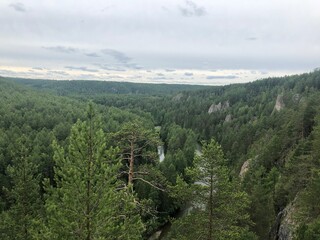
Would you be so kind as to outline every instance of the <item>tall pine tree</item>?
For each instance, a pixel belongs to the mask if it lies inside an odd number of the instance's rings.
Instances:
[[[128,185],[133,185],[135,180],[144,180],[142,176],[150,173],[143,171],[142,173],[138,170],[140,165],[147,164],[152,164],[156,161],[157,157],[156,149],[160,142],[155,132],[147,129],[140,123],[136,120],[129,123],[124,124],[121,130],[114,135],[115,138],[118,142],[121,149],[121,154],[127,168],[125,171],[127,175],[127,181]]]
[[[47,196],[45,205],[48,217],[46,231],[43,231],[42,237],[53,239],[83,239],[87,240],[100,239],[140,239],[143,228],[140,217],[135,211],[135,207],[134,197],[128,189],[124,187],[124,184],[118,180],[120,162],[117,156],[119,151],[114,148],[106,148],[106,136],[101,129],[100,123],[96,118],[92,105],[90,103],[87,115],[87,121],[83,122],[79,121],[72,127],[67,154],[56,142],[53,145],[54,149],[55,173],[55,186],[50,186],[47,179],[46,186]]]
[[[188,169],[188,173],[193,179],[191,202],[193,206],[192,211],[186,216],[174,223],[171,239],[203,239],[210,240],[215,239],[224,240],[255,239],[255,236],[249,232],[248,227],[250,223],[249,217],[247,210],[249,202],[246,193],[240,190],[238,184],[230,179],[221,147],[215,140],[211,140],[208,144],[203,145],[202,155],[196,156],[194,160],[194,167]]]

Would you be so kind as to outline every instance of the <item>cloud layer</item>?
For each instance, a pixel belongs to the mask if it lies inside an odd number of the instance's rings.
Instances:
[[[8,6],[19,12],[26,12],[26,9],[24,4],[20,2],[15,2],[17,3],[12,3]]]
[[[206,81],[210,84],[214,81],[251,81],[251,76],[258,78],[262,76],[267,77],[273,73],[293,73],[313,70],[320,65],[320,16],[318,12],[320,1],[316,0],[301,1],[297,0],[240,0],[157,0],[153,1],[141,0],[111,0],[107,2],[101,0],[83,1],[70,0],[62,1],[43,1],[29,0],[18,2],[6,0],[0,2],[0,64],[3,74],[15,74],[11,71],[20,71],[21,75],[39,77],[44,72],[56,76],[89,76],[102,79],[108,75],[119,76],[125,80],[130,72],[130,79],[135,76],[156,81],[193,81],[194,83]],[[233,71],[241,72],[242,70],[259,72],[258,74],[236,75]],[[225,76],[208,73],[213,69],[220,69]],[[203,75],[196,74],[193,70],[207,72]],[[143,77],[140,72],[149,75]]]
[[[181,12],[182,15],[186,17],[190,17],[194,16],[199,17],[204,16],[206,13],[206,11],[204,7],[199,7],[195,2],[188,0],[186,0],[184,6],[179,8]]]

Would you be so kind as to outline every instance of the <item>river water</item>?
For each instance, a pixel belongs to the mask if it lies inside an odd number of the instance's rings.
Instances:
[[[165,157],[164,152],[164,146],[158,146],[158,154],[160,162],[162,162],[163,161]]]
[[[159,240],[163,239],[165,240],[169,232],[170,232],[171,225],[170,221],[163,226],[148,239],[149,240]],[[177,219],[189,214],[190,210],[191,212],[194,206],[190,203],[188,203],[185,207],[178,212],[175,217]],[[160,162],[162,162],[163,161],[165,157],[164,152],[164,146],[158,146],[158,154]],[[195,155],[201,156],[202,154],[202,148],[200,144],[198,142],[195,149]],[[196,182],[196,184],[202,184],[204,183]]]

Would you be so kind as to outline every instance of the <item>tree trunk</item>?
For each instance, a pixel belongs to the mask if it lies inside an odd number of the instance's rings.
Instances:
[[[128,184],[129,185],[133,184],[134,167],[134,144],[132,140],[130,147],[130,153],[129,168]]]
[[[91,196],[91,167],[93,159],[93,144],[92,127],[93,129],[92,123],[92,119],[90,119],[89,134],[89,140],[88,153],[87,172],[87,190],[86,213],[86,223],[87,235],[86,240],[91,240]]]
[[[213,175],[211,172],[210,181],[210,191],[209,202],[209,206],[207,207],[211,208],[209,210],[209,231],[208,240],[212,240],[212,236],[213,228],[212,230],[213,220],[213,208],[212,204],[213,198]]]

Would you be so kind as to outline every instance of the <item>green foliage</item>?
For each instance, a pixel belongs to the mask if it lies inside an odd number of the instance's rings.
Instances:
[[[120,131],[114,134],[115,144],[120,146],[122,161],[123,165],[121,169],[122,170],[122,174],[126,179],[128,186],[132,186],[137,195],[138,201],[140,202],[142,219],[148,227],[146,231],[147,235],[151,233],[167,220],[169,213],[173,211],[173,207],[170,203],[170,199],[166,191],[169,183],[157,166],[159,162],[156,150],[157,150],[157,146],[161,145],[158,134],[155,132],[154,128],[148,129],[146,125],[142,125],[142,123],[137,121],[133,121],[124,124]],[[147,203],[146,207],[143,203]],[[161,212],[161,214],[156,213]]]
[[[208,144],[203,144],[203,154],[194,158],[194,167],[189,169],[188,173],[192,178],[194,182],[192,186],[192,194],[193,196],[191,201],[194,208],[190,214],[174,223],[171,239],[245,239],[245,237],[252,236],[254,240],[254,234],[250,233],[248,229],[250,222],[248,213],[246,212],[249,204],[249,200],[247,194],[239,189],[239,185],[234,181],[230,180],[223,153],[221,147],[215,140],[211,140]]]
[[[59,95],[65,96],[70,95],[72,96],[77,95],[88,96],[106,94],[135,94],[139,95],[146,94],[150,95],[163,94],[170,94],[181,91],[189,90],[202,89],[206,87],[202,86],[193,85],[165,84],[153,84],[122,82],[98,81],[65,81],[43,80],[35,80],[14,78],[10,78],[10,80],[35,88],[35,89],[51,91]]]
[[[39,221],[42,213],[42,205],[40,197],[40,188],[39,183],[40,181],[39,174],[37,174],[37,166],[33,163],[33,159],[30,155],[31,149],[29,139],[23,135],[15,142],[16,151],[13,153],[14,157],[11,165],[7,166],[7,176],[12,180],[12,185],[11,189],[5,189],[5,194],[10,204],[8,209],[0,214],[0,239],[11,239],[24,240],[33,239],[32,234],[38,227],[35,221]]]
[[[193,182],[185,168],[193,168],[194,150],[199,150],[198,141],[215,138],[221,145],[227,159],[223,163],[226,170],[225,176],[231,183],[221,181],[228,192],[229,187],[241,192],[240,188],[248,193],[250,218],[256,224],[250,228],[262,239],[266,239],[271,229],[278,229],[274,224],[277,214],[296,198],[298,203],[297,218],[301,226],[301,239],[309,235],[317,239],[318,204],[316,196],[320,154],[319,108],[320,72],[316,71],[312,73],[280,78],[271,78],[251,83],[211,87],[204,86],[199,90],[194,86],[151,85],[145,84],[113,83],[90,81],[42,81],[0,78],[0,211],[2,223],[13,223],[11,212],[15,204],[8,194],[15,189],[15,181],[7,169],[15,166],[18,150],[17,143],[22,136],[26,136],[30,162],[35,165],[33,175],[38,181],[40,175],[49,179],[54,189],[61,179],[53,170],[58,160],[53,161],[52,139],[56,139],[55,153],[64,148],[64,159],[72,159],[70,153],[71,140],[75,135],[71,127],[79,119],[82,125],[85,118],[85,106],[90,99],[95,103],[102,120],[98,128],[115,135],[127,125],[137,122],[142,127],[142,133],[146,130],[153,132],[154,126],[161,126],[160,134],[165,151],[165,159],[160,164],[156,157],[157,142],[154,146],[143,147],[143,141],[135,143],[140,149],[135,156],[134,171],[140,172],[131,191],[128,196],[139,204],[139,212],[147,226],[145,237],[178,213],[193,195],[193,191],[185,191],[187,184]],[[114,149],[121,148],[121,153],[125,153],[124,143],[104,134],[104,141],[109,146],[105,148],[107,153],[105,159],[117,159],[119,152]],[[117,183],[125,185],[126,181],[121,181],[127,176],[126,159],[113,162],[121,169],[110,171],[121,178],[114,179]],[[249,160],[250,166],[239,187],[234,185],[243,162]],[[35,231],[34,237],[47,240],[52,234],[48,225],[44,225],[40,235]],[[273,110],[278,95],[282,96],[285,107],[279,111]],[[229,106],[216,112],[208,114],[208,110],[211,104],[219,104]],[[193,213],[196,218],[203,218],[201,209]],[[39,199],[43,198],[44,190],[41,185]],[[38,225],[42,222],[36,217],[32,221]],[[182,225],[186,232],[190,230],[190,237],[194,231]],[[166,185],[166,192],[153,187],[162,188]],[[26,89],[22,84],[32,87]],[[132,189],[137,195],[132,196]]]
[[[139,215],[135,211],[134,197],[131,193],[130,189],[124,187],[123,183],[117,179],[118,172],[120,167],[120,162],[117,157],[118,150],[114,148],[106,148],[105,135],[101,129],[99,122],[95,118],[95,114],[90,104],[87,116],[87,121],[83,122],[79,121],[72,127],[67,154],[65,154],[63,149],[54,142],[53,144],[55,165],[55,186],[50,186],[48,178],[46,181],[46,204],[45,204],[47,216],[46,223],[47,227],[43,229],[43,234],[51,239],[140,239],[143,228]]]
[[[299,227],[297,231],[296,238],[298,240],[316,240],[320,239],[320,218],[317,218],[316,220],[309,224],[303,224]]]
[[[174,184],[177,177],[179,175],[183,176],[186,180],[185,171],[186,168],[192,166],[194,157],[195,151],[197,147],[197,136],[192,130],[183,128],[175,124],[171,124],[173,125],[166,126],[162,132],[165,144],[166,153],[164,161],[160,164],[160,168],[170,182]]]
[[[276,168],[274,168],[266,175],[266,169],[262,167],[258,169],[254,169],[250,171],[247,174],[244,180],[244,186],[248,193],[250,197],[250,215],[251,219],[254,223],[252,230],[258,235],[260,239],[268,239],[269,235],[269,232],[273,225],[276,218],[276,215],[274,207],[274,191],[275,185],[277,181],[278,176],[278,172]]]
[[[121,146],[120,148],[124,165],[129,167],[123,171],[126,172],[127,178],[127,182],[130,186],[136,180],[141,180],[141,174],[139,174],[139,166],[146,164],[155,164],[157,157],[155,150],[160,143],[159,139],[153,128],[152,130],[146,128],[140,123],[137,121],[133,122],[125,123],[119,132],[115,133],[113,138],[115,139],[117,145]],[[147,172],[142,172],[142,175],[149,173]]]

